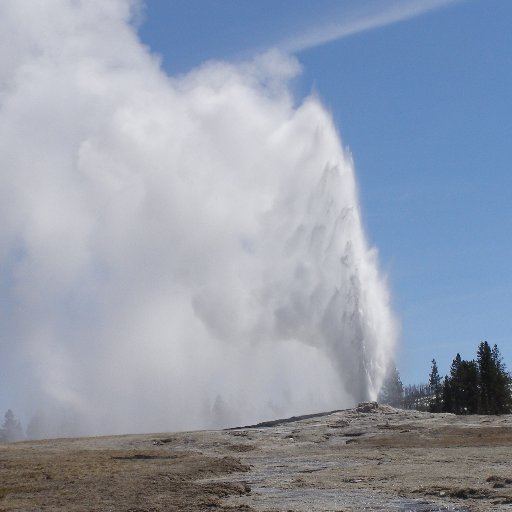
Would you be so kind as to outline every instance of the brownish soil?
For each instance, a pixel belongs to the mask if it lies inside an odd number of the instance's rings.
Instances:
[[[485,511],[512,510],[512,417],[457,416],[403,411],[382,406],[363,412],[355,409],[306,418],[232,430],[51,440],[0,445],[0,511],[205,511],[345,511],[378,510],[428,512],[435,511]]]

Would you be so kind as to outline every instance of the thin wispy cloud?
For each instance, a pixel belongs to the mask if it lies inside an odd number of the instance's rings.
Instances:
[[[288,53],[296,53],[363,32],[379,28],[399,22],[405,21],[422,15],[426,13],[462,1],[460,0],[400,0],[396,1],[383,1],[360,4],[357,10],[345,11],[337,21],[320,24],[309,30],[298,35],[289,38],[276,45],[282,50]]]

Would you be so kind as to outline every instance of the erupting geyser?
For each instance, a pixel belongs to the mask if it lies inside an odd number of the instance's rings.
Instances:
[[[388,292],[362,228],[352,162],[343,149],[330,117],[317,99],[310,97],[296,107],[286,84],[299,70],[295,59],[272,52],[243,65],[211,63],[176,79],[165,75],[129,24],[130,2],[121,0],[0,3],[0,266],[2,387],[23,415],[40,409],[31,427],[35,435],[163,430],[227,425],[345,406],[377,396],[395,340],[395,323],[388,304]]]

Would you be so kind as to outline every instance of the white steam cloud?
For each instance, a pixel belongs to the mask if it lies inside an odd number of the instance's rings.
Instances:
[[[352,405],[357,400],[377,396],[394,344],[396,331],[383,278],[379,275],[375,251],[369,248],[362,229],[352,162],[343,149],[330,117],[314,96],[295,107],[287,83],[300,69],[295,59],[269,53],[243,66],[212,62],[178,79],[166,76],[130,26],[131,3],[121,0],[68,0],[0,2],[0,316],[2,394],[23,414],[40,411],[31,425],[32,435],[51,435],[183,429],[253,422],[261,419]]]

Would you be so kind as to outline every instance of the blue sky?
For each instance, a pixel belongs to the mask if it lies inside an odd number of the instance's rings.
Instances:
[[[291,47],[304,70],[294,84],[298,101],[313,90],[332,113],[344,143],[353,154],[368,237],[379,250],[382,268],[388,273],[394,307],[403,327],[397,363],[405,384],[427,380],[431,359],[435,356],[442,372],[447,372],[455,352],[471,359],[480,340],[498,343],[509,369],[512,365],[511,323],[512,282],[510,262],[512,258],[512,188],[510,149],[512,137],[512,3],[506,0],[444,2],[402,1],[262,1],[148,0],[139,31],[141,39],[161,57],[163,67],[172,75],[185,72],[210,59],[241,61],[265,49]],[[354,27],[353,34],[303,49],[301,44],[311,35],[335,30]],[[367,21],[368,31],[356,31]]]

